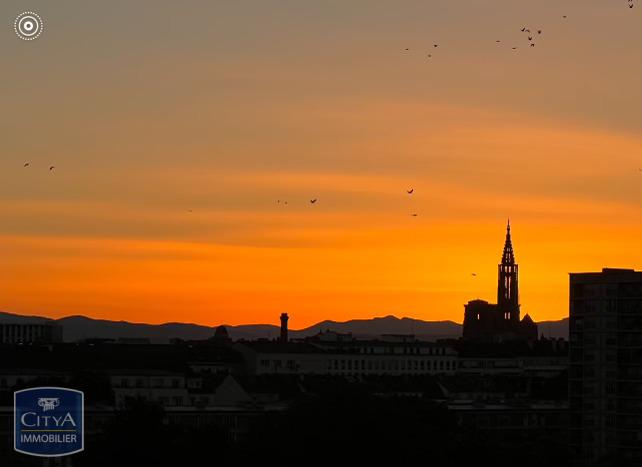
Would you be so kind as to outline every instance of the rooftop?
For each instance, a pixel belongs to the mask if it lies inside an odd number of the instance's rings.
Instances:
[[[612,281],[615,282],[631,280],[636,281],[642,280],[642,271],[638,271],[628,268],[603,268],[601,272],[589,272],[569,273],[571,282],[576,282],[580,281],[585,282],[593,282],[597,283],[602,282],[608,282]]]

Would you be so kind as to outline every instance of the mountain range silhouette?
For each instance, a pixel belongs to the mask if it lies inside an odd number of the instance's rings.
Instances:
[[[67,342],[73,342],[84,339],[97,338],[102,339],[145,338],[154,343],[167,343],[172,339],[197,340],[211,338],[218,326],[207,326],[189,323],[172,322],[160,324],[151,324],[95,319],[80,315],[75,315],[53,320],[39,316],[29,316],[0,312],[0,323],[53,321],[63,326],[63,339]],[[301,338],[314,335],[320,332],[329,330],[341,333],[351,333],[358,338],[374,338],[387,334],[412,334],[422,340],[434,340],[442,338],[460,338],[462,331],[462,325],[453,321],[427,321],[405,317],[399,318],[391,315],[369,319],[355,319],[342,322],[326,320],[300,330],[292,329],[289,332],[291,338]],[[262,338],[272,339],[279,336],[279,327],[271,324],[223,325],[227,328],[229,336],[235,340],[243,339],[250,340]],[[547,337],[568,339],[568,317],[558,321],[544,321],[538,323],[540,333]]]

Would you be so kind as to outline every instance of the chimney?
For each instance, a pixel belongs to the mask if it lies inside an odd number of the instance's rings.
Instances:
[[[280,339],[281,343],[287,343],[288,339],[288,320],[289,318],[287,313],[282,313],[280,317],[281,325],[281,335]]]

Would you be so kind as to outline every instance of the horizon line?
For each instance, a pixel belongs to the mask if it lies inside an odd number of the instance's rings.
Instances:
[[[191,322],[171,321],[155,323],[149,322],[141,322],[100,318],[93,317],[88,315],[76,314],[69,315],[58,318],[53,318],[42,315],[24,314],[0,310],[0,315],[10,315],[25,318],[29,318],[44,319],[52,321],[58,321],[71,318],[83,318],[95,321],[104,321],[114,323],[121,323],[134,325],[153,326],[179,325],[204,327],[214,329],[223,326],[229,328],[234,328],[244,326],[270,326],[279,329],[281,324],[265,323],[254,323],[228,324],[224,323],[213,325]],[[305,327],[297,329],[289,328],[289,332],[297,332],[304,331],[328,321],[338,324],[343,324],[356,321],[371,321],[379,319],[393,318],[398,321],[409,320],[427,323],[452,323],[463,327],[463,320],[460,322],[453,320],[429,320],[411,317],[407,316],[399,317],[393,314],[388,314],[383,316],[375,316],[368,318],[353,318],[342,321],[338,321],[330,319],[323,319]],[[552,319],[540,321],[533,321],[536,323],[546,323],[563,321],[569,318],[567,315],[558,319]]]

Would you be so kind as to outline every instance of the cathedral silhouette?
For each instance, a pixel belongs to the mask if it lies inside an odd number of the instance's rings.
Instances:
[[[510,221],[507,225],[506,237],[501,262],[498,266],[497,304],[492,304],[480,299],[469,301],[465,306],[463,329],[463,339],[474,340],[497,342],[512,340],[536,340],[538,335],[537,326],[527,313],[520,321],[520,309],[518,287],[518,265],[515,261],[515,257],[512,243]]]

